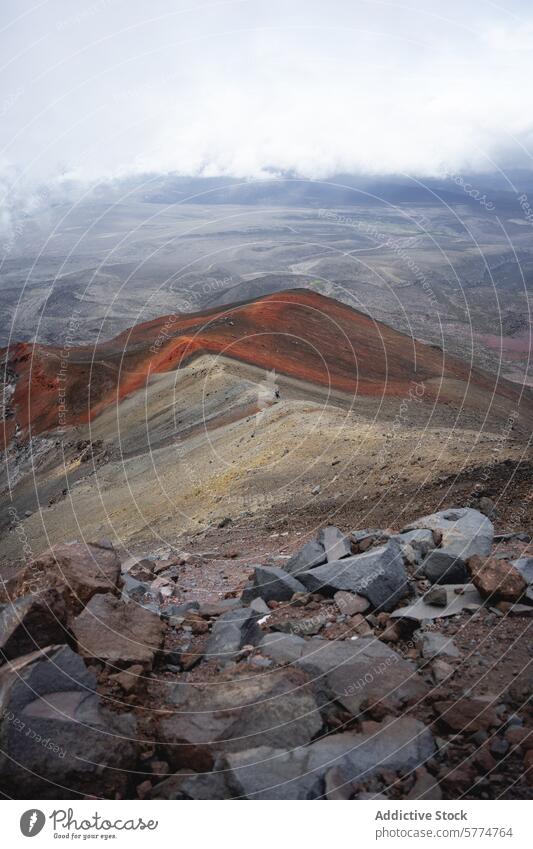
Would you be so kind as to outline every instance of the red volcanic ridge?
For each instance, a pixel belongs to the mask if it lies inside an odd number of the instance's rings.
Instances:
[[[311,291],[298,289],[272,294],[248,302],[231,305],[201,313],[165,316],[136,326],[113,339],[98,345],[63,348],[22,343],[2,352],[7,378],[3,442],[5,446],[15,436],[26,440],[33,435],[88,422],[106,408],[143,387],[152,374],[178,369],[202,353],[220,355],[355,396],[406,396],[414,382],[434,381],[423,397],[446,403],[446,378],[515,400],[518,394],[514,386],[491,375],[475,369],[437,349],[417,341],[341,303]]]

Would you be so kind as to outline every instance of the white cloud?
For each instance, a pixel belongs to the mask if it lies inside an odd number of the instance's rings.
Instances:
[[[305,176],[321,177],[344,171],[431,175],[517,163],[530,167],[533,108],[529,57],[524,47],[531,44],[533,22],[526,2],[508,2],[506,8],[481,0],[443,3],[438,0],[367,0],[257,0],[204,3],[200,0],[96,0],[78,8],[65,0],[56,0],[33,8],[29,1],[6,0],[4,14],[8,25],[0,35],[5,63],[0,109],[0,153],[18,188],[72,178],[88,181],[146,171],[259,176],[267,168],[295,171]]]

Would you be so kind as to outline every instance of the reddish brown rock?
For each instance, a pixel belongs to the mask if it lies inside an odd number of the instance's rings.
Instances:
[[[56,589],[63,597],[69,618],[79,613],[96,593],[117,592],[120,576],[120,560],[118,554],[110,544],[85,543],[71,542],[54,546],[26,566],[12,579],[6,585],[2,594],[6,602],[28,594],[40,594],[52,588]]]
[[[499,601],[517,601],[522,595],[526,588],[526,581],[520,573],[510,562],[493,558],[486,558],[475,555],[469,559],[468,564],[472,577],[472,582],[482,596],[494,602]]]
[[[493,707],[490,703],[477,699],[460,699],[456,701],[440,701],[433,705],[441,723],[455,732],[462,732],[471,733],[481,730],[485,731],[494,726],[498,725],[499,721]]]
[[[77,642],[77,651],[82,657],[99,660],[119,668],[133,664],[140,664],[144,668],[151,668],[156,652],[161,648],[164,634],[164,626],[158,616],[150,611],[132,603],[127,604],[109,593],[94,595],[84,610],[73,622],[72,629]]]

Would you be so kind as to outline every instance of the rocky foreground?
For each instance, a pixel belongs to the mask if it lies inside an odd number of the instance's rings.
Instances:
[[[528,638],[533,610],[533,557],[527,557],[529,538],[524,532],[495,536],[491,520],[476,509],[455,508],[420,518],[404,529],[367,529],[346,533],[328,526],[291,557],[277,557],[253,568],[246,584],[213,601],[184,600],[179,578],[194,554],[121,558],[109,542],[58,544],[4,584],[0,622],[0,791],[13,798],[130,797],[158,799],[359,799],[526,798],[533,775],[530,656]]]

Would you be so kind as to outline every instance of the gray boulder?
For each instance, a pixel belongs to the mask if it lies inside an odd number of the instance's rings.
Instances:
[[[443,655],[450,657],[459,657],[459,651],[453,640],[439,633],[427,632],[423,632],[420,636],[421,655],[426,659],[432,659],[438,656]]]
[[[260,644],[261,653],[278,664],[290,664],[305,671],[311,678],[315,689],[325,701],[335,700],[354,716],[358,715],[363,704],[385,703],[392,713],[424,696],[427,688],[417,672],[416,666],[380,641],[370,638],[342,641],[333,641],[316,638],[306,640],[295,635],[282,636],[278,633],[265,635]]]
[[[403,529],[402,533],[413,530],[426,528],[437,532],[442,535],[440,547],[449,554],[460,558],[465,561],[475,554],[482,556],[490,554],[494,533],[493,523],[480,512],[471,508],[450,508],[418,519]]]
[[[468,583],[470,580],[470,575],[464,562],[461,558],[436,548],[434,551],[430,552],[423,562],[422,567],[422,571],[432,584],[453,584]]]
[[[364,596],[371,602],[375,609],[388,611],[394,609],[398,601],[409,592],[408,578],[404,565],[400,547],[395,540],[391,540],[385,545],[371,549],[364,553],[320,566],[300,574],[299,579],[309,591],[333,594],[339,590],[344,590]]]
[[[424,528],[421,528],[410,531],[403,532],[395,537],[400,544],[409,544],[422,557],[426,556],[429,552],[435,548],[433,533],[430,529]]]
[[[96,692],[96,681],[93,673],[87,670],[82,659],[66,646],[53,646],[18,659],[0,670],[0,788],[12,798],[66,799],[86,795],[109,798],[125,794],[129,781],[129,771],[134,768],[137,755],[135,719],[130,715],[121,715],[104,709]]]
[[[242,607],[229,611],[218,618],[213,626],[205,655],[206,659],[216,660],[220,662],[226,662],[234,660],[234,655],[245,645],[254,645],[259,642],[263,634],[257,623],[258,615],[249,607]]]
[[[276,749],[265,746],[252,750],[228,754],[221,760],[220,767],[228,769],[228,780],[238,797],[250,799],[318,799],[324,794],[324,777],[332,767],[338,766],[355,782],[365,779],[381,769],[409,771],[418,768],[435,754],[435,744],[430,731],[420,722],[408,716],[383,722],[379,730],[369,734],[358,734],[350,731],[328,736],[299,749]]]
[[[299,747],[309,742],[322,730],[322,719],[306,675],[298,670],[283,669],[236,678],[218,685],[176,686],[169,699],[176,705],[176,713],[160,721],[159,734],[166,760],[176,769],[186,767],[200,771],[211,770],[215,758],[222,754],[266,745],[285,748]]]
[[[273,566],[256,566],[250,585],[244,589],[242,596],[242,602],[247,603],[258,597],[266,601],[274,600],[279,601],[289,601],[296,592],[305,592],[305,587],[301,582],[281,568]]]
[[[325,563],[327,559],[323,544],[314,539],[306,544],[285,563],[285,571],[291,574],[298,574],[303,571],[310,569]]]

